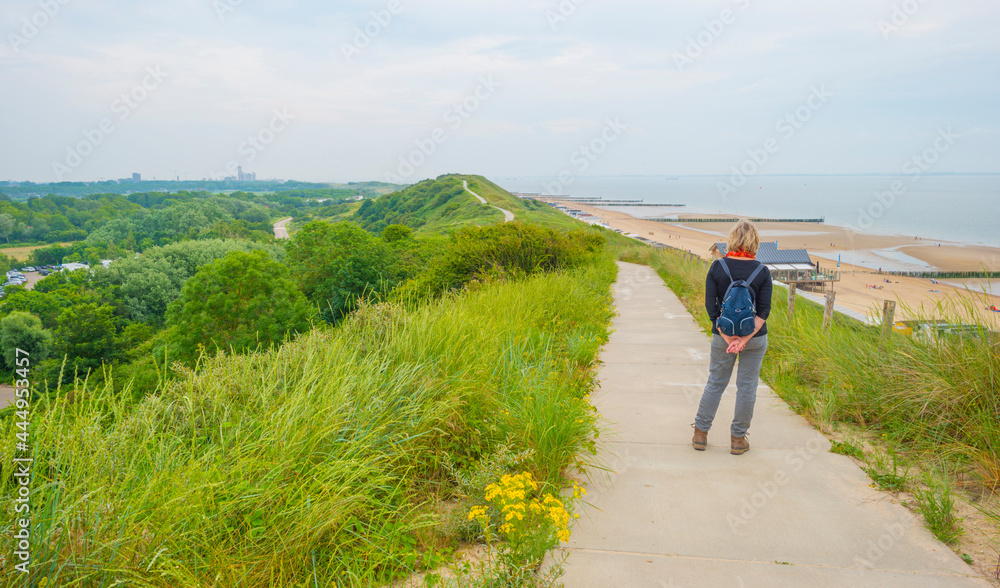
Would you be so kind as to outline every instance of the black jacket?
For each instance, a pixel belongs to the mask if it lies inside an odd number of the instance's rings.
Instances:
[[[731,282],[717,259],[709,269],[706,280],[706,291],[705,306],[713,326],[713,334],[720,334],[715,324],[721,313],[720,306],[727,289]],[[769,271],[766,267],[757,276],[750,288],[753,293],[758,317],[766,320],[769,315],[771,306],[772,280]],[[735,258],[726,258],[726,263],[732,275],[734,280],[746,280],[761,263],[755,260]],[[754,337],[760,337],[767,333],[766,322]]]

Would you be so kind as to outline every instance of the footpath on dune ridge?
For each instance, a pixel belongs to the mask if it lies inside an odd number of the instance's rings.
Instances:
[[[849,458],[829,452],[830,443],[761,382],[749,437],[752,450],[738,457],[729,453],[729,426],[734,410],[735,376],[725,395],[709,437],[707,452],[693,451],[691,427],[707,374],[710,341],[675,295],[649,267],[622,263],[614,294],[618,312],[612,336],[601,352],[600,387],[593,400],[611,429],[601,457],[609,471],[592,473],[585,504],[570,540],[552,555],[566,555],[564,583],[567,588],[604,587],[827,587],[989,587],[957,555],[931,535],[921,520],[889,495],[871,488],[868,476]]]
[[[463,186],[465,190],[479,200],[482,204],[490,206],[494,208],[503,213],[505,218],[505,222],[510,222],[515,219],[515,215],[510,211],[503,209],[499,207],[490,205],[485,199],[476,193],[471,190],[468,186],[468,181],[463,179]]]

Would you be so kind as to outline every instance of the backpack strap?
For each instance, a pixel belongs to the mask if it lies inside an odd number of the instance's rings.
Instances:
[[[746,285],[750,293],[753,307],[756,312],[756,297],[754,292],[751,287],[753,282],[761,271],[766,267],[761,263],[751,274],[745,282]]]
[[[729,280],[730,280],[730,284],[720,300],[720,305],[721,307],[721,302],[725,300],[729,293],[732,287],[735,282],[729,269],[723,257],[718,260]]]
[[[747,279],[746,282],[749,285],[753,283],[757,276],[764,268],[764,264],[759,264],[758,266],[751,274]]]
[[[725,262],[724,258],[719,258],[719,262],[725,273],[732,283],[734,281],[730,271],[726,263]]]

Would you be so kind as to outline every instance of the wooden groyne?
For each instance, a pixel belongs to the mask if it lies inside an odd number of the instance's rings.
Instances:
[[[615,204],[640,205],[644,202],[642,199],[624,200],[626,199],[606,200],[598,197],[594,198],[588,197],[568,197],[564,198],[557,198],[561,201],[596,205]]]
[[[733,223],[743,219],[735,217],[723,218],[712,218],[705,217],[701,218],[687,218],[665,219],[642,219],[645,220],[652,220],[657,222],[678,223],[720,222]],[[751,222],[760,223],[821,223],[825,222],[825,217],[820,218],[800,218],[802,219],[788,218],[784,219],[780,218],[748,218]]]
[[[595,205],[606,206],[624,206],[647,207],[682,207],[687,206],[684,204],[671,204],[647,203],[640,201],[636,203],[632,203],[631,201],[600,201],[592,203]]]
[[[626,206],[649,207],[683,207],[687,205],[669,203],[665,204],[655,203],[647,203],[642,199],[619,199],[607,200],[602,197],[594,197],[559,195],[551,195],[532,193],[519,193],[514,193],[517,197],[549,201],[557,201],[584,204],[598,206]]]

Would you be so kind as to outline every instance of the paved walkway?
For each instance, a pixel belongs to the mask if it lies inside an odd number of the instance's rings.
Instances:
[[[8,384],[0,384],[0,409],[6,408],[9,404],[13,404],[16,398],[16,391],[14,387]]]
[[[596,405],[613,428],[603,458],[611,471],[594,474],[586,506],[567,545],[566,588],[603,587],[852,587],[987,587],[955,553],[935,539],[912,514],[889,495],[869,487],[870,480],[849,458],[829,452],[830,443],[762,384],[750,436],[752,449],[742,457],[729,454],[729,426],[735,402],[732,386],[724,398],[705,452],[695,452],[690,443],[694,416],[707,374],[709,341],[674,294],[645,266],[622,264],[614,295],[620,316],[614,322],[615,331],[602,352],[601,389],[595,396]]]
[[[463,180],[463,185],[464,189],[480,201],[483,205],[488,205],[498,210],[503,213],[505,218],[505,222],[510,222],[514,220],[515,216],[512,212],[495,206],[490,205],[484,198],[469,189],[467,180]]]
[[[287,223],[291,221],[293,217],[287,217],[289,218],[282,219],[276,222],[273,227],[274,233],[276,239],[289,239],[289,235],[287,231]]]

